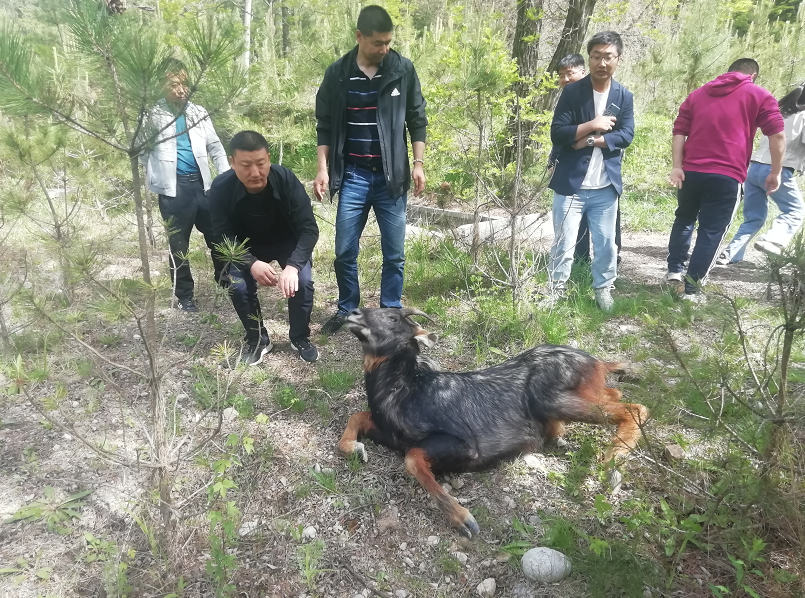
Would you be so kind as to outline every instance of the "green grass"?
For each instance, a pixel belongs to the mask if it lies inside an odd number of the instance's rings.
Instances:
[[[319,382],[324,390],[333,396],[339,396],[344,394],[353,387],[357,379],[357,373],[353,370],[348,370],[336,369],[325,365],[318,370],[318,374]]]

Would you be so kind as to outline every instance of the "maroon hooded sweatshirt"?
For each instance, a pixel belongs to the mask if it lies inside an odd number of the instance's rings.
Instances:
[[[688,171],[726,175],[743,183],[746,177],[756,132],[759,127],[764,135],[768,136],[784,131],[784,122],[776,99],[766,90],[753,83],[750,75],[737,72],[727,72],[692,92],[680,107],[673,129],[673,135],[687,136],[683,154],[683,170]]]

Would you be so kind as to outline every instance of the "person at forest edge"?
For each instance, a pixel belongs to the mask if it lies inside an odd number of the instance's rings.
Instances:
[[[795,172],[803,172],[805,164],[805,88],[799,87],[782,98],[778,104],[784,119],[786,147],[781,176],[781,184],[778,190],[769,195],[779,208],[781,213],[774,221],[771,229],[762,235],[754,245],[757,250],[772,254],[780,254],[789,243],[802,224],[805,213],[805,203],[795,180]],[[752,156],[744,188],[745,192],[743,210],[744,220],[733,239],[716,261],[720,265],[742,261],[748,244],[764,225],[768,212],[768,201],[764,183],[771,171],[771,154],[767,137],[762,137],[758,150]]]
[[[669,178],[670,183],[677,188],[678,206],[669,239],[668,269],[666,280],[680,285],[684,281],[684,298],[696,301],[704,298],[699,288],[716,259],[717,252],[737,207],[740,185],[745,181],[755,134],[759,127],[768,138],[771,166],[764,182],[766,194],[772,194],[779,188],[785,144],[784,123],[777,101],[769,92],[754,83],[759,71],[758,63],[749,57],[732,62],[727,72],[692,92],[680,107],[673,129],[672,151],[673,165]],[[699,227],[696,241],[685,276],[683,271],[697,219]]]
[[[564,89],[568,84],[579,80],[586,75],[585,61],[581,54],[574,53],[566,55],[559,61],[558,70],[558,84],[560,89]],[[581,260],[590,262],[590,239],[587,215],[583,214],[579,226],[579,230],[574,251],[574,261]],[[617,249],[617,263],[620,264],[621,236],[621,217],[620,206],[618,205],[616,224],[615,242]],[[555,150],[552,149],[550,158],[551,170],[555,159]]]
[[[319,233],[309,196],[299,179],[287,168],[271,163],[268,143],[262,135],[253,131],[240,131],[230,140],[230,162],[233,170],[216,177],[210,190],[210,201],[216,243],[232,246],[242,244],[246,250],[241,262],[228,262],[224,274],[233,305],[245,329],[247,346],[241,357],[241,363],[256,366],[273,346],[263,322],[256,285],[277,287],[284,298],[288,299],[289,335],[291,346],[303,361],[314,362],[319,358],[318,350],[309,342],[310,330],[309,325],[314,293],[311,258]],[[278,261],[282,270],[278,275],[268,262]]]
[[[552,300],[563,296],[570,274],[581,216],[587,214],[593,245],[594,257],[591,265],[596,302],[601,310],[608,311],[614,307],[610,289],[617,276],[617,257],[615,238],[618,198],[622,192],[621,164],[622,150],[631,144],[634,134],[633,95],[613,78],[623,49],[621,37],[615,32],[608,31],[595,34],[587,43],[591,74],[566,86],[559,99],[551,126],[551,138],[557,153],[557,162],[549,187],[555,192],[553,206],[554,239],[549,270]]]
[[[194,226],[203,234],[208,248],[213,251],[212,228],[207,193],[213,181],[209,166],[211,158],[219,174],[230,170],[225,151],[204,108],[188,101],[187,72],[183,63],[173,59],[165,78],[165,96],[149,113],[143,128],[143,135],[155,135],[153,147],[140,155],[139,160],[146,168],[147,188],[158,195],[160,212],[167,226],[171,258],[169,266],[180,311],[198,312],[194,297],[194,282],[187,257],[190,237]],[[222,264],[213,256],[214,279],[219,282]]]
[[[339,290],[337,312],[321,327],[324,334],[334,333],[342,326],[348,313],[360,305],[360,293],[357,265],[360,238],[366,223],[369,210],[373,209],[380,229],[383,263],[381,275],[380,308],[401,308],[404,267],[404,248],[407,193],[412,177],[415,185],[414,194],[419,196],[425,188],[424,159],[427,119],[418,77],[411,62],[389,48],[393,35],[393,24],[387,12],[379,6],[367,6],[361,10],[357,22],[356,47],[327,68],[316,98],[318,149],[318,173],[313,184],[315,197],[321,201],[328,186],[331,194],[339,193],[336,221],[334,266]],[[413,171],[409,168],[406,126],[413,150]]]

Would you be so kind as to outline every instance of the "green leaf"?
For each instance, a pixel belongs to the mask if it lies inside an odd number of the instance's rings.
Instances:
[[[0,568],[0,574],[8,574],[19,573],[23,571],[22,569],[12,568],[9,567],[5,568]]]
[[[61,504],[63,505],[75,501],[91,494],[91,493],[95,491],[91,489],[74,494],[67,498]]]
[[[51,576],[52,571],[52,567],[45,567],[36,571],[35,574],[37,577],[43,580],[49,580]]]

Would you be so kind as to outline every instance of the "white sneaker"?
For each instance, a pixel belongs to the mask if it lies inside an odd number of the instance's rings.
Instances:
[[[672,272],[668,271],[664,279],[668,282],[684,282],[684,274],[681,272]]]
[[[596,302],[598,306],[601,310],[605,312],[609,312],[613,309],[614,305],[614,301],[611,295],[610,289],[607,287],[595,289],[595,296]]]
[[[696,292],[691,294],[685,293],[680,296],[680,298],[693,304],[701,305],[706,303],[707,299],[705,294],[700,292]]]
[[[772,255],[777,256],[781,255],[783,248],[782,246],[773,242],[764,240],[759,240],[754,243],[754,248],[764,253]]]
[[[731,262],[730,256],[727,255],[726,252],[722,252],[718,257],[716,260],[716,265],[721,266],[726,266],[730,264]]]

